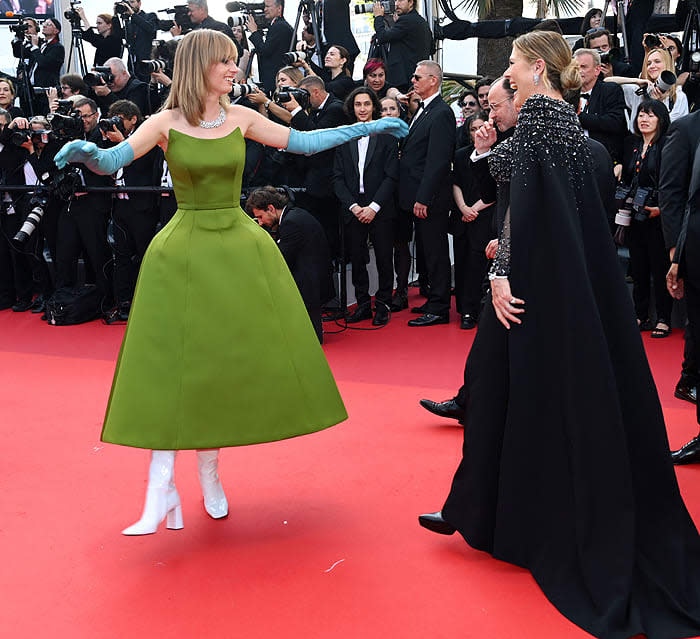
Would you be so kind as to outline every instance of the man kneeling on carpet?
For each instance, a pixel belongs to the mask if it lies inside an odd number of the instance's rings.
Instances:
[[[321,312],[322,305],[334,297],[335,293],[333,284],[329,246],[322,226],[308,211],[295,206],[288,195],[271,186],[267,186],[255,190],[248,196],[246,207],[248,214],[254,216],[260,225],[273,235],[296,283],[320,342],[323,343]]]

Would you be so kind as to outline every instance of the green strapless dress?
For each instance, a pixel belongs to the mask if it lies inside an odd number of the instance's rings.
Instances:
[[[154,238],[142,262],[131,311],[118,361],[102,433],[102,441],[149,449],[185,449],[226,447],[280,440],[321,430],[347,419],[347,413],[292,276],[273,239],[240,209],[240,190],[246,147],[239,129],[220,139],[199,139],[171,129],[167,155],[179,208],[173,219]]]

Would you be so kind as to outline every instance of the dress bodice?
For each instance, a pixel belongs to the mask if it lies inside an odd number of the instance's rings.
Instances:
[[[166,156],[172,179],[179,209],[201,210],[240,207],[241,184],[245,160],[245,142],[240,130],[238,127],[226,136],[212,139],[196,138],[171,128]]]

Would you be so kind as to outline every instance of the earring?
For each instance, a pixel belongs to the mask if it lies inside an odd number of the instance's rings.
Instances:
[[[539,83],[540,78],[540,74],[538,73],[536,73],[533,75],[533,79],[534,85],[538,85]]]

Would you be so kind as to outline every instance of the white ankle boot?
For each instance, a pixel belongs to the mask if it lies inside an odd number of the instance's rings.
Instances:
[[[143,513],[140,520],[122,531],[123,535],[142,535],[155,533],[161,522],[167,517],[167,529],[183,529],[183,520],[180,499],[174,484],[174,464],[176,451],[166,451],[152,450],[148,485]]]
[[[215,519],[223,518],[228,515],[228,503],[220,480],[218,474],[218,461],[219,449],[211,450],[197,450],[198,473],[203,495],[205,509],[210,516]]]

